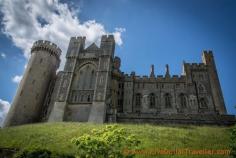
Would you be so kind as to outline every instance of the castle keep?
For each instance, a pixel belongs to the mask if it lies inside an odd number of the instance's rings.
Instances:
[[[93,43],[85,49],[85,37],[71,37],[66,56],[66,63],[63,71],[55,72],[59,68],[61,49],[51,42],[39,40],[35,42],[31,50],[31,57],[12,104],[4,124],[6,126],[17,125],[38,122],[68,121],[105,123],[106,122],[138,122],[161,123],[210,124],[229,125],[235,123],[235,117],[227,114],[212,51],[203,51],[202,58],[202,63],[183,63],[183,72],[180,76],[176,75],[171,76],[169,72],[169,68],[166,64],[166,72],[164,76],[160,75],[155,75],[153,64],[149,76],[137,76],[134,71],[130,74],[123,73],[120,69],[121,59],[114,56],[115,42],[113,35],[104,35],[101,39],[100,47]]]

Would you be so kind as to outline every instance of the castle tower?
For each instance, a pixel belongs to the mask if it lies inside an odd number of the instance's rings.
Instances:
[[[24,73],[23,77],[20,83],[15,97],[13,101],[3,126],[9,126],[18,125],[36,122],[40,121],[40,116],[45,97],[51,80],[56,73],[60,63],[60,59],[61,51],[55,44],[48,41],[39,40],[34,43],[31,49],[31,56],[26,69]]]
[[[64,67],[64,71],[61,72],[60,87],[58,88],[57,97],[55,102],[53,106],[53,108],[49,117],[49,121],[52,122],[59,121],[63,121],[65,109],[68,101],[69,93],[71,86],[72,81],[75,69],[78,64],[78,60],[79,56],[84,48],[86,38],[84,37],[72,37],[70,40],[66,56],[66,62]]]
[[[212,91],[213,100],[215,105],[216,111],[220,114],[227,114],[223,96],[221,89],[221,88],[217,72],[215,63],[214,58],[212,51],[204,51],[202,55],[202,60],[205,65],[207,65],[208,69],[210,83]]]
[[[94,94],[93,105],[92,105],[89,117],[89,122],[103,123],[105,121],[106,113],[106,109],[109,104],[110,104],[111,100],[111,95],[110,88],[111,80],[112,62],[114,57],[115,43],[114,36],[112,35],[103,35],[101,39],[101,43],[100,47],[102,50],[102,52],[99,57],[99,61],[97,73],[96,77],[96,81]]]

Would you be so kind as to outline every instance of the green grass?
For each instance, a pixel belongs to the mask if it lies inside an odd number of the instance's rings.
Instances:
[[[192,150],[211,149],[215,150],[222,149],[229,149],[230,137],[230,127],[206,126],[181,126],[179,125],[173,126],[153,125],[143,124],[118,124],[118,126],[123,127],[127,129],[129,133],[135,134],[141,142],[140,149],[146,150],[157,149],[168,149],[172,150],[177,149],[194,149]],[[34,147],[39,147],[47,149],[54,151],[58,153],[70,153],[74,154],[76,151],[76,147],[71,143],[71,139],[82,135],[86,133],[90,133],[92,129],[97,128],[102,128],[106,125],[99,124],[79,123],[45,123],[41,124],[36,124],[20,126],[8,128],[0,129],[0,147],[16,148],[23,149]],[[228,156],[216,155],[199,155],[201,156],[193,155],[169,155],[161,156],[159,155],[158,157],[226,157]],[[148,157],[146,156],[138,155],[137,157]]]

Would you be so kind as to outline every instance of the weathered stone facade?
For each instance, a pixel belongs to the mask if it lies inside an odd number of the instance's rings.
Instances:
[[[214,60],[212,51],[204,51],[202,55],[202,63],[183,63],[183,71],[182,75],[170,75],[168,65],[166,65],[166,72],[164,76],[154,74],[154,67],[152,64],[149,76],[137,76],[134,71],[130,74],[124,74],[120,69],[121,61],[119,57],[114,57],[115,41],[113,35],[105,36],[102,36],[100,48],[93,43],[89,47],[85,48],[85,37],[72,37],[70,41],[66,57],[66,63],[63,71],[58,72],[56,76],[55,73],[58,66],[60,50],[55,46],[56,50],[52,53],[48,46],[52,46],[47,42],[36,42],[32,49],[32,58],[34,54],[41,54],[39,55],[48,54],[46,58],[46,65],[36,65],[39,59],[31,59],[26,70],[24,77],[20,84],[18,91],[5,123],[6,126],[22,124],[40,121],[64,121],[95,122],[99,123],[108,122],[139,122],[162,123],[178,123],[201,124],[216,124],[227,125],[235,123],[235,117],[227,114]],[[31,95],[40,94],[40,102],[36,102],[34,98],[26,96],[20,97],[21,90],[26,91]],[[41,90],[32,85],[32,75],[35,79],[39,78]],[[49,70],[50,77],[44,74],[37,74],[42,71],[44,73],[45,69]],[[33,66],[36,71],[30,75],[27,69],[32,69]],[[43,50],[39,44],[47,45]],[[22,109],[17,112],[16,109]]]

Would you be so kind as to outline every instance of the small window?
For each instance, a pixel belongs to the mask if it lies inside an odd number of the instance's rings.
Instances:
[[[182,93],[179,95],[180,103],[181,108],[186,108],[187,107],[187,103],[186,96]]]
[[[83,95],[81,95],[81,97],[80,101],[83,102]]]
[[[87,100],[89,103],[90,101],[90,95],[88,95]]]
[[[150,108],[155,108],[155,95],[156,94],[152,93],[149,95],[150,103]]]
[[[208,102],[207,98],[200,98],[200,102],[199,100],[201,108],[208,108],[208,104],[207,106]]]
[[[164,96],[165,100],[165,107],[167,108],[171,108],[171,95],[168,93],[167,92]]]

